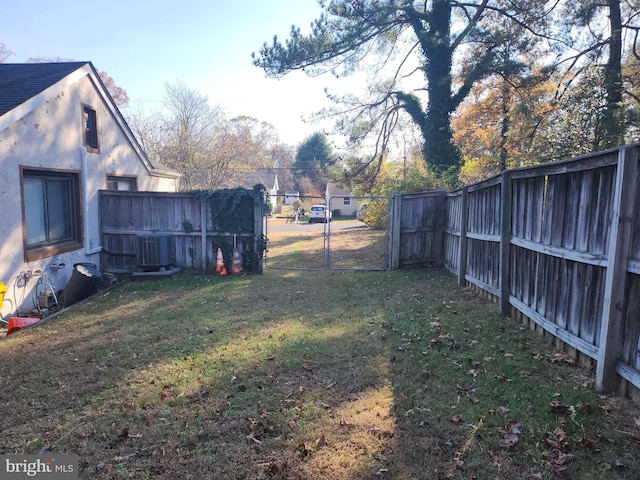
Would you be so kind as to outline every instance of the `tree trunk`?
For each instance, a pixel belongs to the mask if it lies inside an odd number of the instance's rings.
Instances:
[[[608,0],[610,29],[609,52],[609,56],[605,72],[605,86],[607,94],[607,98],[606,107],[603,120],[603,134],[602,147],[606,149],[624,144],[624,137],[625,129],[623,120],[622,95],[622,69],[621,65],[622,49],[622,26],[620,0]]]
[[[450,44],[451,2],[447,0],[433,0],[430,28],[425,46],[426,60],[425,71],[428,83],[428,96],[429,100],[425,120],[425,124],[421,126],[424,136],[423,153],[428,164],[434,167],[438,174],[454,170],[456,173],[460,166],[460,156],[458,150],[453,144],[450,117],[452,110],[452,50]]]

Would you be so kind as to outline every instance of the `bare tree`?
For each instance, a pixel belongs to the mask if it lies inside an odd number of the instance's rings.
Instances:
[[[7,58],[13,54],[13,52],[8,49],[5,45],[4,43],[0,42],[0,63],[4,63]]]
[[[190,88],[182,82],[165,83],[166,92],[163,103],[168,113],[165,125],[166,133],[163,137],[165,144],[159,152],[160,161],[183,174],[183,185],[186,190],[215,188],[220,182],[228,168],[228,162],[216,157],[215,139],[224,118],[222,110],[210,106],[207,97]]]

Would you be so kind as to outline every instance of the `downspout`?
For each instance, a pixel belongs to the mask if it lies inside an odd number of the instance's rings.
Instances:
[[[93,239],[90,239],[90,235],[89,220],[90,216],[89,199],[89,192],[88,185],[89,177],[87,165],[87,151],[85,147],[81,145],[80,150],[82,177],[83,203],[84,217],[83,223],[84,233],[84,252],[87,256],[99,253],[102,251],[101,245],[93,246]]]

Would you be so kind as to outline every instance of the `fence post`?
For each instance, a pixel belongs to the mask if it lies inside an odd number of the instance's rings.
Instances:
[[[510,312],[510,270],[512,218],[512,175],[508,170],[501,173],[501,229],[500,252],[500,311],[503,316],[507,316]]]
[[[203,273],[207,273],[207,224],[208,226],[207,220],[208,216],[207,214],[207,210],[208,203],[206,197],[202,196],[200,208],[201,208],[201,216],[200,220],[201,224],[201,268]]]
[[[632,212],[638,180],[638,150],[625,147],[619,150],[616,177],[607,260],[607,269],[605,279],[603,310],[599,343],[596,373],[596,390],[601,392],[610,391],[615,387],[616,370],[620,348],[623,310],[627,273],[627,266],[632,230]]]
[[[392,214],[391,225],[391,270],[398,270],[400,263],[400,241],[401,237],[400,233],[401,221],[401,213],[402,195],[398,194],[392,193],[392,201],[391,210]]]
[[[466,186],[462,188],[461,203],[461,220],[460,231],[459,254],[459,268],[458,281],[459,285],[464,286],[466,283],[465,276],[466,278],[467,254],[467,225],[469,213],[468,212],[468,187]]]

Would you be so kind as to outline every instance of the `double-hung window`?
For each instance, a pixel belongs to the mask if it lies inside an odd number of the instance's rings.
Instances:
[[[81,241],[79,187],[79,174],[75,173],[22,169],[25,256],[28,261],[46,257],[65,251],[80,248]]]

